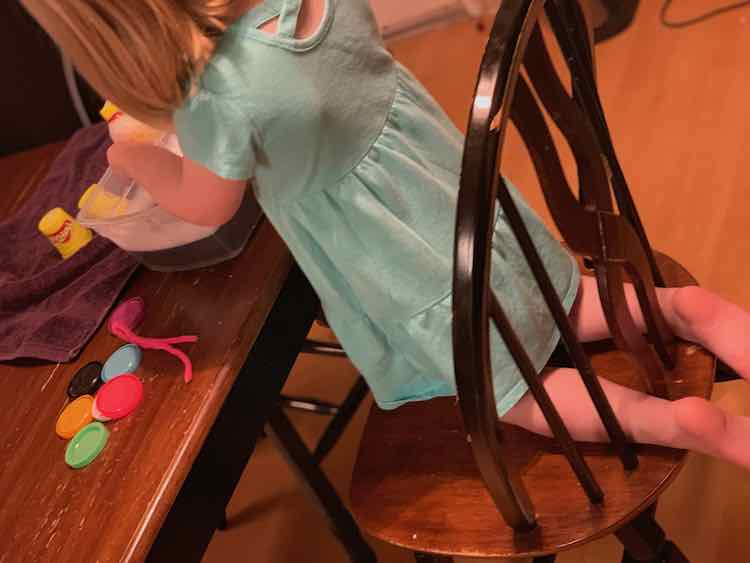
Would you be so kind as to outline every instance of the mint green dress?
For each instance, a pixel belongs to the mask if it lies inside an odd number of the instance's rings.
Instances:
[[[317,32],[305,39],[294,38],[301,0],[268,0],[246,14],[228,29],[191,98],[175,114],[176,129],[185,155],[227,179],[253,179],[258,201],[318,293],[328,321],[353,362],[365,377],[379,406],[390,409],[410,401],[455,394],[451,330],[451,316],[454,216],[464,138],[422,86],[383,47],[367,0],[326,0],[325,15]],[[542,369],[560,338],[505,217],[499,212],[494,228],[492,284],[537,369]],[[572,307],[580,279],[574,262],[515,191],[514,197],[566,308]],[[498,334],[492,340],[495,394],[501,416],[519,400],[527,388]],[[258,27],[278,15],[278,31],[274,36],[260,31]]]

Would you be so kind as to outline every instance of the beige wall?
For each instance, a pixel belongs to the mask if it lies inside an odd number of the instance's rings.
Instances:
[[[384,35],[389,35],[427,24],[431,21],[465,10],[461,0],[369,0],[372,6]],[[467,0],[472,3],[483,0]]]

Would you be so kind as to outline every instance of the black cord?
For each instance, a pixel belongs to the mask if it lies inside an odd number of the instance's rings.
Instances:
[[[672,4],[673,0],[665,0],[661,10],[660,16],[662,24],[666,27],[673,28],[682,28],[706,21],[717,16],[745,7],[750,6],[750,0],[746,0],[727,5],[710,11],[699,16],[685,20],[675,21],[668,20],[667,13]]]

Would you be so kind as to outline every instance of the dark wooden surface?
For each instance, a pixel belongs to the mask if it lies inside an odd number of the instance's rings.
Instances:
[[[363,531],[391,543],[417,551],[484,557],[534,555],[563,550],[609,533],[647,507],[676,476],[684,461],[685,452],[660,447],[638,446],[640,467],[633,472],[625,472],[616,454],[608,445],[583,444],[581,449],[604,491],[605,499],[601,506],[591,505],[555,442],[507,425],[502,425],[510,465],[518,468],[529,491],[539,523],[538,529],[528,534],[516,534],[503,520],[482,482],[465,433],[455,399],[445,398],[403,406],[395,411],[372,410],[363,437],[351,487],[352,509]],[[677,346],[676,390],[680,396],[694,395],[708,397],[712,391],[714,358],[696,346],[682,342]],[[641,381],[629,358],[606,343],[589,346],[596,374],[639,390]],[[671,286],[694,283],[688,273],[674,262],[661,256],[660,264]]]
[[[121,298],[141,295],[147,303],[147,316],[140,332],[148,336],[201,335],[198,344],[185,348],[195,364],[194,381],[186,386],[181,378],[181,364],[169,355],[147,351],[138,374],[144,383],[144,401],[133,416],[107,425],[111,436],[103,453],[88,467],[74,472],[63,462],[66,443],[54,434],[55,419],[66,403],[66,386],[77,369],[91,360],[103,360],[122,343],[101,328],[76,361],[68,364],[21,362],[0,365],[0,561],[7,563],[25,561],[61,563],[143,561],[202,446],[228,394],[294,263],[287,249],[268,223],[262,223],[243,254],[233,261],[205,270],[175,274],[162,274],[139,270]],[[43,176],[51,159],[61,148],[58,144],[0,160],[0,175],[5,179],[0,194],[1,214],[12,213]],[[258,358],[256,372],[242,374],[246,382],[256,378],[263,393],[278,392],[282,379],[271,385],[263,378],[280,377],[273,369],[273,356]],[[232,428],[238,446],[248,438],[243,428]],[[272,337],[283,338],[283,325]],[[214,473],[213,477],[218,483],[226,476]],[[233,410],[242,410],[239,397]],[[246,395],[254,387],[245,383]]]

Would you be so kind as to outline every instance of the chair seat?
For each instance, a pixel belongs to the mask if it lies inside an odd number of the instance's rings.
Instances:
[[[511,458],[508,463],[519,467],[537,514],[539,527],[522,536],[507,526],[487,492],[475,464],[455,398],[442,398],[409,404],[391,412],[372,408],[363,436],[351,486],[351,507],[362,530],[387,542],[416,551],[478,557],[526,557],[559,552],[617,530],[653,502],[678,473],[685,460],[685,451],[651,446],[637,446],[640,465],[635,471],[625,472],[609,445],[581,444],[581,450],[606,495],[602,505],[591,505],[567,462],[554,441],[499,422]],[[711,396],[715,359],[698,346],[679,341],[676,351],[677,365],[673,374],[679,396]],[[608,342],[587,346],[597,375],[638,390],[641,384],[627,356]],[[656,255],[668,285],[679,286],[696,284],[687,271],[668,257]]]

